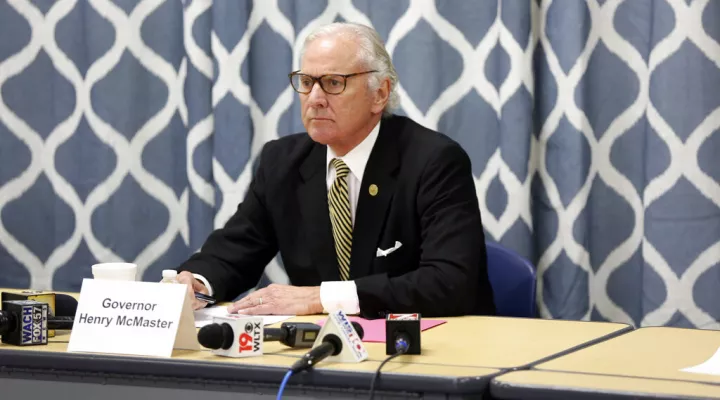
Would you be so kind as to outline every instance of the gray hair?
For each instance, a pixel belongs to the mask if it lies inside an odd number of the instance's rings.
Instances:
[[[388,101],[383,111],[383,116],[389,116],[399,104],[399,97],[396,90],[398,78],[395,68],[380,36],[373,28],[360,24],[348,22],[335,22],[318,28],[311,32],[304,41],[300,54],[301,60],[309,43],[319,38],[336,35],[340,36],[347,35],[356,40],[360,48],[358,55],[360,62],[370,69],[379,71],[368,75],[368,84],[371,90],[377,90],[384,79],[390,79],[390,91]]]

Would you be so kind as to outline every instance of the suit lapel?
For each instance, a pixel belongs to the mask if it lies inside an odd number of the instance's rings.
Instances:
[[[369,275],[379,242],[380,236],[387,217],[387,210],[395,190],[397,172],[399,164],[399,153],[397,145],[396,119],[392,118],[381,121],[381,128],[365,169],[359,192],[353,235],[350,274],[352,279]]]
[[[340,279],[328,207],[325,164],[326,158],[326,147],[318,144],[313,144],[312,150],[301,166],[300,171],[302,179],[298,192],[300,206],[304,221],[305,233],[312,258],[317,268],[322,281],[336,281]]]

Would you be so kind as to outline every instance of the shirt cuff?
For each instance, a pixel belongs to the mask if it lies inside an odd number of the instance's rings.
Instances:
[[[359,314],[359,303],[355,281],[332,281],[330,282],[322,282],[320,288],[320,300],[326,314],[340,310],[349,315],[355,314]]]
[[[205,277],[199,274],[193,274],[194,277],[198,280],[202,282],[208,290],[208,294],[209,296],[213,296],[213,288]]]

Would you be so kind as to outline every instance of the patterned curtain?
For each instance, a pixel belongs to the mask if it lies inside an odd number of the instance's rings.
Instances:
[[[120,260],[138,263],[144,280],[158,280],[161,269],[176,266],[199,247],[211,230],[227,220],[243,197],[260,147],[267,141],[301,130],[298,101],[287,80],[287,73],[298,68],[298,51],[304,37],[318,25],[345,20],[371,24],[382,36],[400,72],[401,113],[456,139],[470,153],[488,240],[497,241],[527,257],[538,267],[538,308],[545,318],[608,320],[634,324],[720,328],[720,161],[720,76],[720,2],[707,0],[469,1],[445,0],[194,0],[0,0],[0,286],[77,291],[94,262]],[[263,282],[288,282],[279,258],[268,266]]]

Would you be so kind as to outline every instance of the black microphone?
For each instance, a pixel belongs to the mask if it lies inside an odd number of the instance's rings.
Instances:
[[[227,323],[218,324],[217,322],[203,327],[198,331],[198,340],[201,345],[207,348],[214,349],[219,349],[221,348],[227,350],[232,346],[234,339],[234,333],[232,327]]]
[[[69,295],[55,293],[55,304],[54,315],[64,317],[75,317],[78,306],[78,301],[73,297]]]
[[[293,374],[311,367],[328,357],[331,356],[340,354],[343,348],[342,340],[336,334],[329,333],[323,337],[321,344],[309,351],[299,360],[295,362],[291,368]],[[364,336],[364,331],[362,327],[359,323],[353,321],[351,323],[361,340]]]
[[[48,332],[52,330],[71,330],[73,327],[75,316],[78,304],[77,300],[71,296],[62,294],[55,294],[55,304],[54,317],[48,309],[47,326]],[[2,326],[2,322],[0,322],[0,327]],[[0,332],[2,332],[2,328],[0,328]],[[51,338],[53,335],[49,335]]]
[[[289,347],[296,348],[311,348],[313,345],[321,329],[321,326],[311,323],[283,323],[280,328],[264,328],[264,341],[278,341]]]
[[[73,316],[54,316],[52,317],[48,317],[47,325],[48,329],[61,330],[72,330],[75,317]]]
[[[370,400],[374,399],[374,393],[376,382],[380,376],[380,372],[383,366],[392,359],[405,354],[421,354],[421,314],[417,313],[411,314],[394,314],[392,313],[387,315],[385,323],[386,331],[386,354],[389,355],[378,367],[371,381],[370,390]]]
[[[397,353],[408,354],[421,354],[421,315],[417,313],[413,314],[388,314],[386,318],[386,355],[392,355]]]
[[[47,316],[47,330],[72,330],[74,323],[75,316]],[[0,321],[0,326],[2,323]]]
[[[0,310],[0,336],[6,335],[6,334],[16,330],[18,325],[17,324],[17,317],[14,313],[4,310]]]
[[[33,290],[25,290],[21,291],[6,291],[1,293],[0,298],[3,302],[8,301],[20,301],[29,300],[48,304],[48,318],[59,316],[74,316],[76,312],[78,304],[77,300],[73,297],[69,295],[56,293],[51,291]],[[64,327],[60,328],[48,327],[48,337],[51,338],[55,336],[55,329],[71,329]]]
[[[263,339],[265,342],[278,341],[287,346],[293,348],[311,348],[314,343],[321,328],[319,325],[308,323],[289,323],[287,322],[282,324],[280,328],[263,328]],[[198,332],[198,340],[200,344],[207,348],[214,349],[229,349],[233,342],[234,334],[232,327],[226,323],[220,324],[214,323],[202,327]]]
[[[8,300],[2,302],[2,310],[0,310],[0,334],[2,343],[21,346],[34,345],[46,345],[48,342],[48,328],[47,323],[49,311],[49,307],[47,303],[43,303],[31,300]]]
[[[56,317],[48,316],[46,327],[49,330],[70,330],[72,329],[75,317]],[[18,319],[17,315],[14,313],[0,310],[0,336],[15,329]]]

